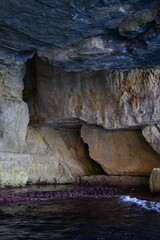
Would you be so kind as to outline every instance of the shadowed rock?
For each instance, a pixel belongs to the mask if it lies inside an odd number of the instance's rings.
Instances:
[[[152,193],[157,193],[159,192],[160,194],[160,168],[154,168],[152,172],[151,173],[149,182],[150,184],[150,189]]]
[[[159,50],[159,42],[160,38],[159,29],[159,0],[150,1],[130,0],[121,1],[109,0],[91,0],[87,1],[67,0],[48,0],[47,2],[44,0],[0,0],[0,20],[1,24],[0,29],[1,34],[0,43],[0,67],[2,68],[9,64],[12,64],[19,61],[24,61],[32,56],[33,52],[38,52],[39,55],[49,61],[54,65],[58,66],[68,71],[78,71],[84,69],[95,69],[128,68],[149,66],[153,66],[159,64],[160,57]]]

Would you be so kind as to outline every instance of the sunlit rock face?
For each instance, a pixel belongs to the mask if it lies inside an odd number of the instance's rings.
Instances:
[[[38,52],[38,54],[52,64],[68,71],[77,71],[87,69],[92,69],[96,70],[100,69],[144,67],[150,67],[159,64],[160,56],[159,52],[160,36],[159,29],[160,25],[159,18],[160,13],[159,6],[159,0],[149,0],[145,1],[137,0],[79,0],[60,0],[48,0],[47,2],[44,0],[0,0],[0,20],[1,24],[0,29],[1,34],[0,43],[1,67],[19,61],[24,61],[32,56],[32,52]]]
[[[106,173],[110,175],[149,175],[154,167],[160,167],[160,156],[155,152],[153,150],[145,140],[140,130],[130,130],[126,131],[122,130],[112,131],[108,131],[102,128],[85,124],[81,130],[81,135],[84,141],[88,144],[89,148],[89,153],[91,157],[101,165]]]
[[[44,123],[53,124],[68,121],[82,120],[90,124],[95,124],[100,125],[107,129],[115,129],[137,127],[148,124],[155,123],[160,121],[160,69],[135,69],[129,70],[125,69],[121,70],[87,71],[66,73],[66,72],[53,67],[42,60],[38,58],[36,61],[36,70],[37,78],[35,98],[34,102],[35,110],[34,110],[37,115],[37,121],[41,121]],[[35,114],[33,113],[33,119]]]

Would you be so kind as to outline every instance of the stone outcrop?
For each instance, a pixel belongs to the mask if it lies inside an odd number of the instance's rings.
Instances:
[[[154,168],[150,176],[149,182],[150,186],[150,189],[152,193],[156,193],[160,192],[160,168]]]
[[[158,124],[156,125],[150,125],[144,128],[142,132],[144,137],[145,137],[145,139],[149,142],[151,146],[156,152],[160,154],[160,125]]]
[[[37,80],[34,104],[35,108],[35,113],[32,114],[31,119],[35,120],[35,114],[37,114],[37,122],[40,122],[50,124],[61,123],[69,121],[75,123],[75,119],[84,121],[90,124],[94,124],[102,126],[107,129],[116,129],[136,127],[142,126],[147,124],[159,122],[160,118],[160,84],[159,86],[160,73],[159,69],[108,70],[104,71],[85,71],[76,73],[76,72],[69,73],[53,67],[39,58],[35,58],[35,65],[37,77]]]
[[[83,125],[81,131],[81,135],[84,141],[88,144],[89,148],[89,153],[92,159],[93,159],[99,163],[107,174],[112,175],[147,175],[149,176],[151,172],[154,167],[160,167],[160,156],[154,152],[148,144],[147,144],[140,131],[135,130],[123,131],[122,130],[116,131],[108,131],[96,126]]]

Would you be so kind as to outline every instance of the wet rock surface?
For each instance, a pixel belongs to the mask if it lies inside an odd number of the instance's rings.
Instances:
[[[112,0],[92,0],[86,1],[82,0],[78,1],[62,0],[49,1],[39,0],[8,0],[10,1],[1,0],[0,5],[0,20],[1,24],[0,29],[1,34],[0,45],[0,66],[1,68],[19,61],[26,61],[26,59],[31,57],[33,53],[38,52],[39,55],[47,61],[68,71],[77,71],[87,69],[92,69],[96,70],[101,69],[147,67],[159,65],[159,44],[160,39],[159,28],[159,0],[150,1],[152,0],[143,1],[137,0],[114,1]]]
[[[26,71],[25,64],[20,64],[0,70],[0,187],[11,186],[15,187],[24,186],[28,183],[71,183],[75,176],[98,174],[103,172],[100,166],[90,159],[87,148],[83,142],[77,129],[74,131],[60,130],[62,131],[55,130],[51,127],[34,126],[28,125],[29,121],[29,113],[27,104],[22,100],[22,91],[24,87],[23,79]]]

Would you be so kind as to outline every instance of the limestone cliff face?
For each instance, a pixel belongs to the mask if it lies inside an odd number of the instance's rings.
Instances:
[[[160,53],[159,49],[160,41],[160,6],[158,0],[151,1],[129,0],[94,0],[90,1],[64,0],[47,1],[41,0],[0,0],[0,30],[1,34],[0,43],[0,186],[24,186],[28,183],[74,183],[77,177],[96,175],[121,175],[137,176],[149,176],[153,168],[160,167],[160,72]]]
[[[158,123],[160,118],[160,70],[156,69],[137,69],[129,70],[125,69],[121,70],[85,71],[76,73],[76,72],[67,73],[54,67],[50,66],[38,58],[36,63],[37,83],[37,89],[35,101],[35,111],[40,119],[41,119],[46,123],[54,123],[60,121],[70,120],[71,121],[77,118],[88,123],[100,125],[107,129],[118,129],[142,126],[148,124]]]
[[[19,66],[3,69],[0,73],[0,81],[1,85],[0,98],[1,103],[0,108],[1,113],[0,120],[0,187],[11,186],[24,186],[28,183],[71,183],[74,181],[74,177],[86,175],[99,174],[103,172],[100,166],[90,159],[87,148],[83,142],[78,131],[62,130],[57,131],[50,127],[34,126],[28,126],[29,120],[29,113],[27,104],[22,100],[23,80],[25,72],[25,64],[20,64]]]
[[[0,71],[0,151],[17,152],[22,152],[25,141],[27,126],[29,122],[29,118],[28,107],[26,103],[22,101],[23,79],[25,72],[25,64],[20,64],[15,67],[11,67],[4,69]]]
[[[122,131],[124,130],[116,131],[108,131],[100,127],[88,125],[84,124],[81,130],[81,134],[83,139],[89,146],[90,156],[98,162],[103,168],[106,173],[110,175],[138,175],[140,176],[149,175],[154,167],[160,167],[160,156],[154,152],[152,148],[148,145],[147,145],[145,140],[142,135],[141,131],[137,130],[132,130]]]
[[[160,154],[160,125],[158,124],[156,125],[150,125],[144,128],[142,132],[147,141],[149,142],[152,147],[156,152]]]

